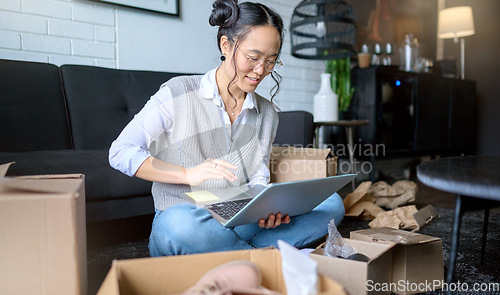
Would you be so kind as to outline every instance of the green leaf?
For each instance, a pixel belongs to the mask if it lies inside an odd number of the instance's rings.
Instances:
[[[347,58],[335,60],[330,60],[326,61],[326,72],[331,74],[331,82],[332,90],[338,95],[339,101],[339,111],[346,111],[350,105],[354,92],[354,88],[351,87],[351,68],[350,59],[348,56]]]

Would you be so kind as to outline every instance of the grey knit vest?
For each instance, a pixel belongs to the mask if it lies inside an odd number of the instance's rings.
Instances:
[[[172,134],[165,133],[154,142],[150,149],[152,156],[164,161],[188,168],[196,166],[209,158],[222,159],[239,167],[234,172],[238,179],[234,183],[226,180],[209,180],[197,186],[153,182],[152,191],[155,209],[164,210],[170,206],[182,203],[190,203],[184,196],[184,192],[222,188],[246,184],[262,162],[266,152],[274,139],[278,123],[278,116],[271,102],[255,94],[258,113],[254,108],[249,111],[246,124],[239,127],[233,143],[221,119],[219,107],[213,102],[213,98],[205,98],[200,95],[200,84],[202,76],[180,76],[172,79],[163,84],[171,90],[174,109]]]

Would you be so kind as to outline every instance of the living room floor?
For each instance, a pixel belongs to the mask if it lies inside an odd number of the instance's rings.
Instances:
[[[140,258],[148,256],[147,241],[153,216],[150,215],[93,224],[88,224],[87,233],[88,255],[88,294],[96,294],[98,289],[110,267],[113,259],[121,259]],[[476,265],[478,252],[470,253],[470,249],[478,248],[482,227],[482,212],[477,212],[472,216],[476,220],[464,220],[462,224],[467,224],[467,227],[463,226],[461,232],[461,245],[459,250],[466,251],[462,253],[459,252],[457,264],[464,264],[456,270],[457,276],[465,276],[474,275],[476,280],[483,275],[482,281],[499,281],[499,271],[496,263],[488,262],[481,268]],[[445,212],[448,216],[441,220],[442,225],[433,225],[442,227],[436,231],[431,224],[426,226],[430,228],[427,233],[424,226],[424,234],[437,236],[443,238],[445,266],[445,274],[447,267],[447,260],[449,248],[445,243],[449,236],[443,237],[438,235],[446,235],[451,231],[453,210],[455,203],[455,195],[436,190],[417,182],[418,188],[414,204],[419,208],[429,205],[436,207],[439,213]],[[493,252],[498,248],[498,223],[495,216],[500,212],[500,208],[495,208],[490,211],[490,223],[494,222],[489,229],[487,254]],[[344,237],[348,237],[349,231],[368,227],[366,222],[361,222],[346,218],[338,229]],[[348,185],[338,192],[343,198],[352,191],[351,186]],[[499,257],[495,253],[492,257]],[[464,263],[465,259],[469,263]]]

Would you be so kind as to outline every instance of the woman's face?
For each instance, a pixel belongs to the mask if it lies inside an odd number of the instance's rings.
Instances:
[[[264,78],[271,73],[265,69],[271,67],[267,62],[274,62],[277,60],[281,43],[280,36],[276,28],[270,25],[258,26],[252,28],[236,50],[234,57],[237,73],[237,81],[231,88],[231,92],[240,90],[246,93],[253,92]],[[234,45],[232,45],[226,53],[226,60],[223,64],[223,69],[230,80],[234,75],[233,59]],[[254,67],[263,61],[259,67]]]

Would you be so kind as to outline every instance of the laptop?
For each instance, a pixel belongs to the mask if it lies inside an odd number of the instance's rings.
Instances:
[[[322,178],[280,183],[275,183],[265,186],[258,185],[251,187],[247,185],[206,191],[197,191],[185,193],[188,199],[190,199],[198,206],[207,208],[218,221],[225,227],[232,227],[245,224],[256,223],[262,218],[267,219],[270,214],[280,213],[291,217],[307,213],[344,186],[357,176],[356,174],[347,174]]]

